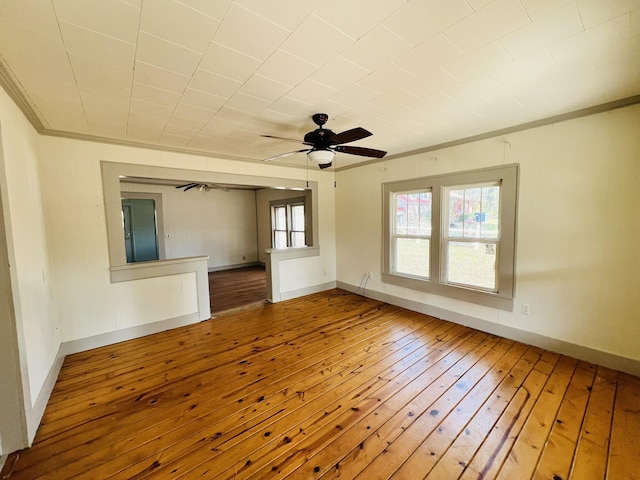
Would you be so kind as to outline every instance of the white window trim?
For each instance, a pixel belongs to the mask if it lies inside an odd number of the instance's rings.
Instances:
[[[513,310],[515,291],[515,257],[517,225],[517,196],[519,165],[515,164],[470,171],[456,172],[434,176],[387,183],[382,185],[383,203],[383,252],[382,281],[391,284],[509,311]],[[443,215],[442,208],[444,187],[451,186],[480,184],[501,181],[500,210],[501,246],[497,254],[497,293],[446,283],[442,280],[445,266],[443,228]],[[394,193],[430,189],[432,193],[432,221],[430,259],[430,278],[426,279],[397,274],[391,270],[392,254],[391,250],[394,214],[392,210],[392,197]]]

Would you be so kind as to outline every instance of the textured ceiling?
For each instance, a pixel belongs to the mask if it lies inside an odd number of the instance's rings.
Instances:
[[[375,134],[354,144],[400,154],[640,95],[640,0],[251,0],[0,0],[0,80],[41,133],[105,139],[256,161],[301,147],[294,143],[260,137],[264,134],[300,139],[315,126],[309,117],[318,111],[329,114],[328,128],[337,133],[360,125]],[[335,163],[338,168],[369,159],[338,153]],[[305,164],[303,153],[277,160],[284,164]]]

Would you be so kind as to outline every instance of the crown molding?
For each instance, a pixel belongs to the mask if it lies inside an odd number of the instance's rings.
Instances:
[[[621,108],[640,104],[640,95],[636,95],[589,107],[517,125],[487,132],[468,137],[441,143],[393,155],[379,159],[375,159],[336,169],[336,171],[341,171],[391,160],[434,151],[495,137],[530,129],[566,121],[582,117],[606,112]]]
[[[45,129],[44,125],[29,101],[26,96],[23,89],[18,85],[21,85],[4,60],[0,56],[0,84],[14,102],[22,112],[37,132],[43,134],[46,129]]]

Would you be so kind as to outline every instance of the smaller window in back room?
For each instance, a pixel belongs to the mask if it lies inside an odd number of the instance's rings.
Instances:
[[[270,203],[271,211],[272,239],[272,248],[277,249],[281,249],[293,247],[303,247],[307,245],[306,238],[306,228],[305,201],[304,197],[277,200]]]

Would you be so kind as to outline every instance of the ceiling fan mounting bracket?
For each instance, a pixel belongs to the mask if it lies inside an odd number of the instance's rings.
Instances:
[[[317,113],[311,116],[314,123],[320,127],[321,127],[327,123],[328,119],[329,118],[327,114],[323,113]]]

